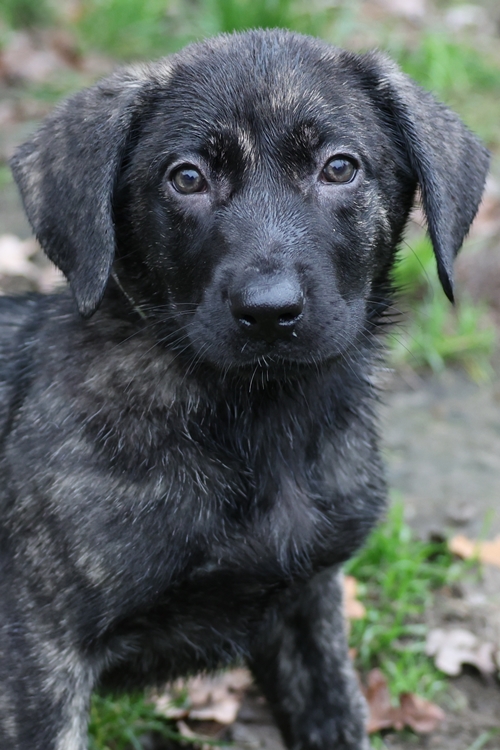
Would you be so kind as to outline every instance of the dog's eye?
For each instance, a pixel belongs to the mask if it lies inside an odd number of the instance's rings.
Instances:
[[[331,183],[346,183],[351,181],[354,177],[357,171],[357,165],[349,158],[341,156],[336,156],[327,162],[322,171],[321,176],[324,181]]]
[[[199,170],[193,166],[187,165],[183,165],[175,170],[171,175],[170,178],[175,190],[183,194],[190,194],[202,192],[206,189],[207,185],[205,179]]]

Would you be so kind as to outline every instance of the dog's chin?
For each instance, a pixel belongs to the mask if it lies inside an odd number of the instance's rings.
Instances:
[[[296,379],[301,379],[308,373],[317,373],[345,357],[347,352],[337,350],[329,351],[308,352],[304,354],[300,352],[294,353],[290,352],[282,353],[269,347],[265,353],[245,354],[237,356],[225,355],[220,351],[211,357],[211,352],[205,351],[203,356],[199,357],[197,361],[201,369],[207,366],[212,370],[218,371],[225,378],[233,376],[238,379],[247,380],[257,387],[273,381],[290,381]]]
[[[264,378],[265,381],[274,380],[288,379],[294,376],[300,377],[305,372],[312,369],[317,370],[321,365],[325,364],[327,360],[321,359],[313,360],[312,358],[304,359],[278,356],[270,354],[261,356],[243,363],[234,362],[230,369],[231,371],[243,377],[257,377]]]

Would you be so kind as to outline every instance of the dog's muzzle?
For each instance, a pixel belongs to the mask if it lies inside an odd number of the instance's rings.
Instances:
[[[244,283],[233,283],[228,295],[230,310],[239,327],[251,337],[271,343],[281,338],[287,338],[294,335],[296,326],[302,316],[305,302],[304,295],[298,280],[285,276],[259,276],[250,279],[246,279]]]

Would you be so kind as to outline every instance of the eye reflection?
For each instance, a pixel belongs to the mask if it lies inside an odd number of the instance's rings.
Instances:
[[[327,162],[322,171],[321,174],[323,181],[331,183],[346,183],[351,182],[357,172],[357,166],[353,160],[347,157],[341,156],[335,156]]]

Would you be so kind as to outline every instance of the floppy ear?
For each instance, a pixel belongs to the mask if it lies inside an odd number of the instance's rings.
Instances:
[[[396,129],[396,136],[404,145],[413,171],[419,184],[430,237],[434,248],[440,281],[448,298],[453,302],[453,261],[465,238],[479,206],[489,165],[489,156],[487,150],[475,135],[471,133],[458,117],[399,70],[396,65],[379,53],[369,53],[364,58],[376,76],[374,96],[379,106],[386,112]]]
[[[148,78],[146,67],[124,70],[63,102],[48,118],[30,140],[19,147],[11,160],[11,166],[22,196],[25,208],[32,227],[48,257],[62,270],[69,282],[80,312],[86,318],[95,311],[102,298],[114,259],[115,241],[112,211],[112,196],[114,186],[135,116],[143,99]]]

